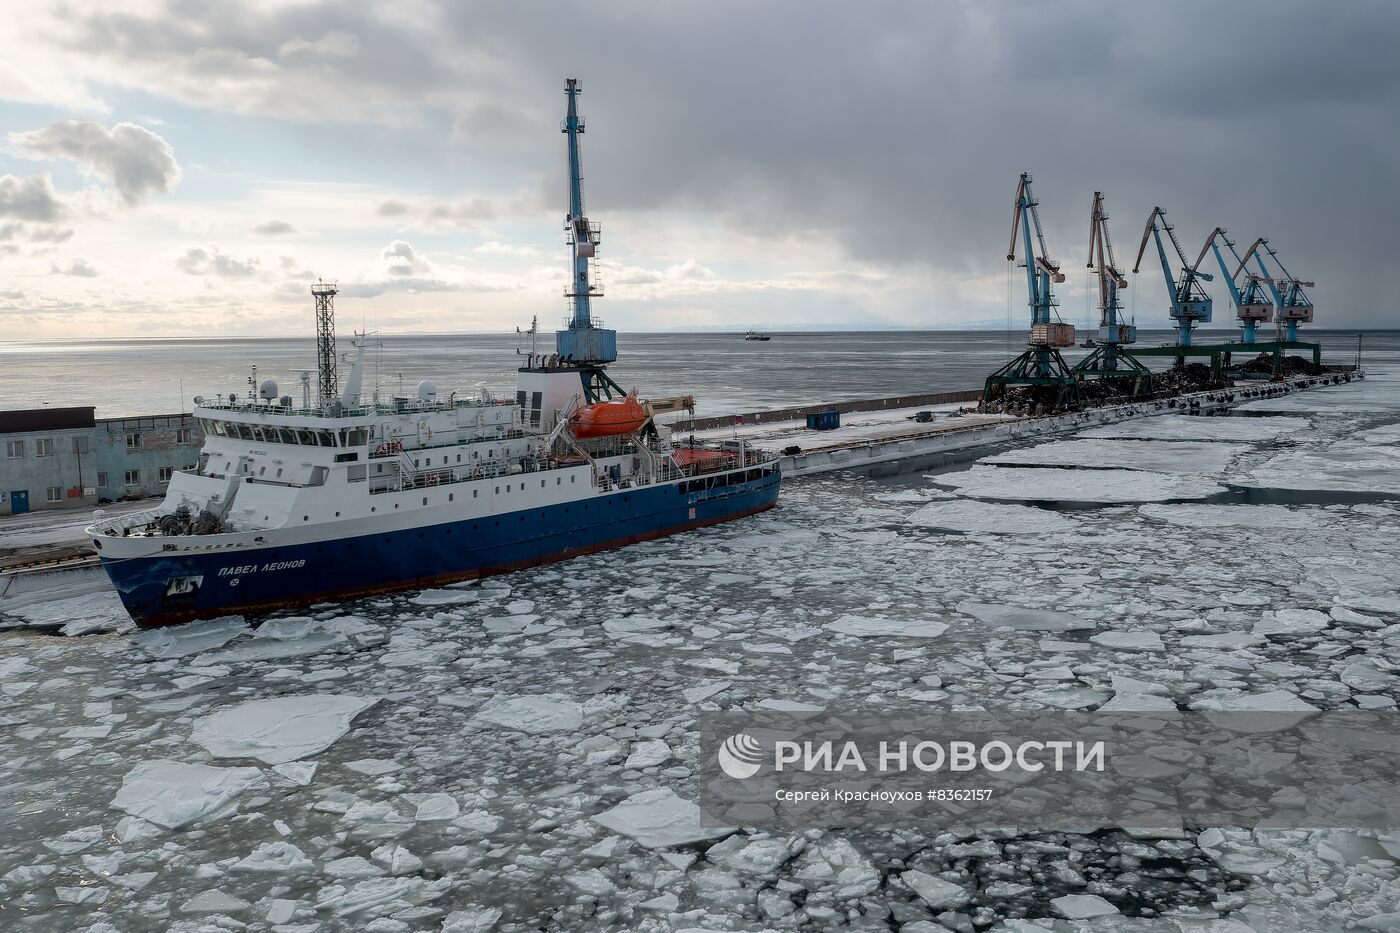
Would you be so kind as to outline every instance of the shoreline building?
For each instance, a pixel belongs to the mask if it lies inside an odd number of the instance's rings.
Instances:
[[[97,419],[93,406],[0,411],[0,516],[63,508],[95,507],[103,503],[163,495],[175,471],[196,468],[205,436],[196,418],[187,413]]]

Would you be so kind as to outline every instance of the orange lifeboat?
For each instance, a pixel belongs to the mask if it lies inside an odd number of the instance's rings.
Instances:
[[[646,414],[642,405],[633,394],[623,397],[586,406],[569,415],[570,428],[575,437],[582,439],[628,434],[640,428],[646,420]]]

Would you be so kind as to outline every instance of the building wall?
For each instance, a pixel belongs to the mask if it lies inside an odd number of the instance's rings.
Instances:
[[[204,437],[198,423],[190,414],[176,414],[127,418],[97,419],[91,427],[42,429],[0,433],[0,514],[13,514],[13,492],[27,490],[29,511],[95,506],[103,502],[163,495],[169,478],[162,478],[162,469],[178,470],[196,466]],[[8,457],[10,442],[23,442],[23,456]],[[40,457],[41,441],[51,441],[53,453]],[[57,488],[57,501],[50,500]]]

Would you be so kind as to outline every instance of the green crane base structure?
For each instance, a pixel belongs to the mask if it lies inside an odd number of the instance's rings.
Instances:
[[[985,380],[984,397],[988,401],[1002,397],[1007,386],[1018,385],[1039,386],[1053,389],[1053,397],[1050,401],[1050,407],[1054,409],[1079,407],[1078,380],[1055,347],[1032,347],[995,371]]]
[[[1134,379],[1133,395],[1144,394],[1151,391],[1151,371],[1135,358],[1133,354],[1125,351],[1116,345],[1105,344],[1099,346],[1090,354],[1075,364],[1071,371],[1076,378],[1118,379]]]
[[[1320,366],[1322,347],[1317,343],[1298,341],[1279,340],[1267,342],[1245,343],[1233,342],[1229,343],[1185,346],[1169,346],[1134,349],[1134,356],[1174,357],[1178,365],[1183,365],[1186,357],[1210,357],[1212,377],[1219,378],[1224,368],[1231,366],[1231,355],[1236,352],[1248,354],[1271,354],[1273,358],[1273,373],[1281,376],[1285,351],[1294,350],[1311,353],[1313,366]]]

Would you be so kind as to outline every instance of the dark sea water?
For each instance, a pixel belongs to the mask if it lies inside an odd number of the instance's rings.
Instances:
[[[1023,332],[874,332],[776,333],[769,342],[747,342],[738,334],[618,334],[619,360],[610,370],[621,384],[653,396],[695,394],[699,413],[713,415],[817,402],[979,388],[986,374],[1025,348]],[[315,344],[310,334],[281,338],[205,338],[0,341],[0,409],[95,405],[99,417],[187,411],[194,396],[247,392],[251,367],[257,366],[259,379],[273,378],[283,393],[300,398],[297,370],[315,367]],[[474,394],[484,388],[511,395],[523,339],[511,333],[382,336],[382,346],[367,354],[366,391],[378,383],[384,393],[413,392],[420,379],[432,379],[440,391]],[[1400,363],[1400,331],[1375,331],[1362,335],[1363,356],[1370,366]],[[1356,358],[1358,333],[1314,330],[1305,338],[1323,342],[1327,361],[1348,362]],[[1141,346],[1170,343],[1170,332],[1143,332]],[[1197,332],[1197,344],[1230,338],[1234,332]],[[1074,348],[1064,354],[1072,362],[1088,351]],[[540,335],[539,347],[552,349],[552,335]],[[1155,370],[1171,363],[1160,357],[1149,362]]]

